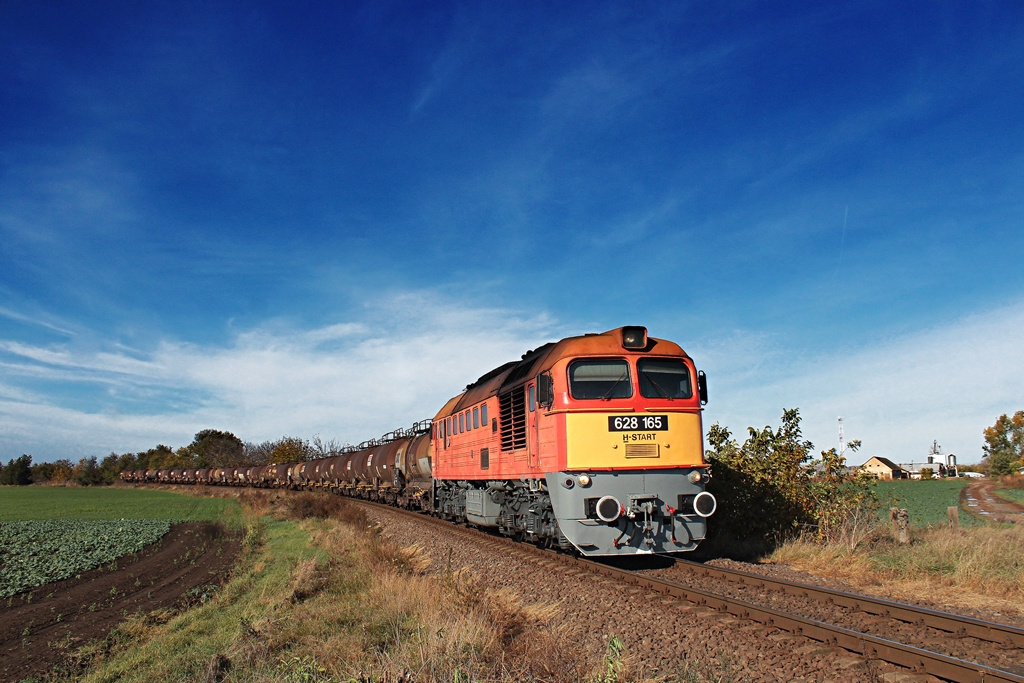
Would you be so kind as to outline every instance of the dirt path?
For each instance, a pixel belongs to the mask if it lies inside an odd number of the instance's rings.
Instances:
[[[998,497],[995,492],[997,482],[992,480],[974,480],[961,492],[962,502],[969,510],[994,521],[1003,522],[1024,523],[1024,506]]]
[[[241,545],[237,533],[228,533],[219,525],[203,522],[177,524],[161,540],[138,553],[120,558],[113,568],[102,568],[83,573],[80,577],[52,583],[14,597],[0,605],[0,681],[15,681],[44,674],[67,663],[69,655],[88,642],[105,638],[111,630],[129,614],[182,606],[190,601],[198,602],[203,592],[208,593],[226,578],[234,563]]]

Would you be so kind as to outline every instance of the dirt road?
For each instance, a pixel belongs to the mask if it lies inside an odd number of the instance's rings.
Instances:
[[[1001,498],[995,492],[997,483],[995,480],[983,479],[973,481],[962,490],[961,497],[962,503],[967,509],[988,519],[1001,522],[1024,523],[1024,506]]]

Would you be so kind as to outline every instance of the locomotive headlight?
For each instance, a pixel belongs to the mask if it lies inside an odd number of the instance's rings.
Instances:
[[[586,474],[582,474],[577,477],[577,480],[580,486],[585,487],[589,486],[591,482],[591,478]]]
[[[699,483],[702,479],[702,473],[697,470],[691,472],[688,476],[689,480],[693,483]]]
[[[699,516],[706,518],[711,516],[715,511],[717,507],[717,501],[711,493],[705,491],[700,493],[694,498],[693,503],[694,512]]]
[[[607,523],[615,522],[625,511],[624,507],[621,504],[614,496],[608,495],[598,500],[596,506],[596,514],[599,519]]]
[[[622,328],[622,346],[627,349],[644,349],[647,345],[647,328],[640,326],[627,326]]]

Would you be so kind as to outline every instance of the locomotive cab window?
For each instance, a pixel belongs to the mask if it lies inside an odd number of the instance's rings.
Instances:
[[[623,359],[616,360],[583,360],[573,362],[569,368],[569,377],[570,393],[574,399],[599,399],[628,398],[632,396],[632,385],[627,361]]]
[[[683,361],[679,359],[640,359],[638,363],[638,369],[639,383],[641,395],[648,398],[687,399],[692,397],[692,384],[689,370]]]

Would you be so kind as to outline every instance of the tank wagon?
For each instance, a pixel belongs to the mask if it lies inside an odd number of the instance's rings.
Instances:
[[[173,480],[209,484],[322,490],[426,512],[451,520],[491,529],[519,539],[592,556],[688,552],[705,537],[707,520],[716,510],[716,500],[705,488],[711,471],[704,457],[701,411],[707,400],[706,378],[677,344],[648,336],[646,327],[623,327],[600,334],[590,334],[547,344],[483,375],[439,409],[434,418],[347,449],[338,457],[257,467],[198,469],[176,474]],[[122,474],[126,481],[172,481],[171,472],[138,470]]]

